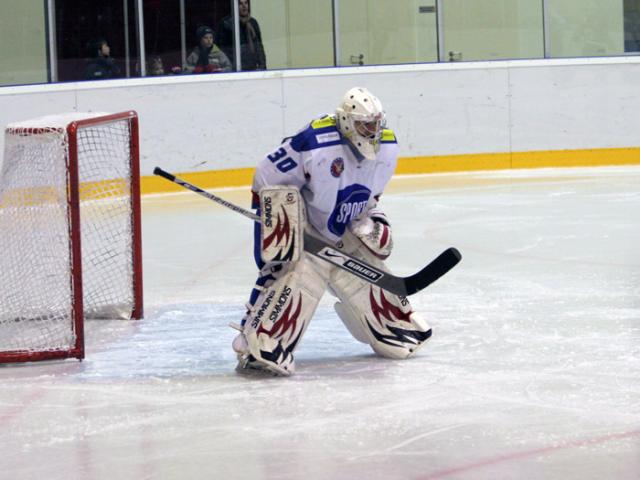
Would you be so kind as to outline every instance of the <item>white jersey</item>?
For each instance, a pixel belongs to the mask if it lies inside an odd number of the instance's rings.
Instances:
[[[280,147],[259,162],[253,181],[253,191],[257,193],[263,186],[290,185],[299,188],[305,201],[308,222],[330,241],[335,242],[343,235],[349,223],[375,204],[394,172],[397,163],[398,147],[395,136],[391,130],[383,130],[379,152],[375,160],[364,160],[340,133],[336,125],[335,116],[328,115],[312,122],[294,136],[285,139]]]

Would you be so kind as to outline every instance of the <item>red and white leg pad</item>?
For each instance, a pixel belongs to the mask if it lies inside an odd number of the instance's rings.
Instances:
[[[288,266],[288,270],[278,277],[272,285],[262,290],[253,306],[249,310],[241,334],[233,341],[233,348],[237,352],[241,368],[256,368],[270,371],[279,375],[288,376],[295,372],[295,366],[293,353],[304,333],[326,288],[327,278],[322,267],[318,265],[316,260],[310,258],[305,253],[299,261]]]
[[[360,342],[369,344],[375,352],[382,356],[397,359],[406,359],[428,341],[432,332],[428,324],[420,315],[413,311],[407,298],[392,294],[339,269],[335,269],[331,274],[329,286],[340,301],[335,304],[336,311],[351,334]],[[343,238],[346,250],[379,268],[386,270],[383,262],[378,259],[363,245],[354,243],[355,237],[347,233]]]

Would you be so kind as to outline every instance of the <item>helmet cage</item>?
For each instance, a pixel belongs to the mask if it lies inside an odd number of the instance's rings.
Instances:
[[[379,100],[364,88],[357,87],[347,92],[342,103],[336,110],[338,125],[340,132],[359,152],[365,159],[374,160],[379,152],[382,133],[385,123],[385,115]]]

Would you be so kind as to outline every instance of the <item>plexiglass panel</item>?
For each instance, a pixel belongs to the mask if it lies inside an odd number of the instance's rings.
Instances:
[[[182,24],[182,17],[185,13],[185,5],[178,0],[167,0],[161,1],[144,1],[144,20],[146,71],[146,76],[154,76],[174,74],[180,73],[186,57],[186,47],[191,45],[191,35],[188,44],[183,36]],[[185,55],[183,53],[183,42],[184,46]]]
[[[405,63],[434,62],[438,60],[436,0],[397,0],[392,3],[373,0],[351,0],[339,2],[338,28],[339,66],[360,65],[399,64]]]
[[[140,70],[139,55],[137,46],[135,1],[103,0],[99,2],[79,2],[75,0],[55,0],[55,12],[57,75],[58,81],[99,80],[137,76]]]
[[[266,64],[268,69],[323,67],[334,65],[333,38],[332,0],[254,0],[251,4],[251,14],[259,24],[262,36],[266,58]]]
[[[372,0],[187,0],[103,0],[96,2],[69,0],[26,0],[0,3],[0,86],[63,81],[93,80],[161,75],[205,74],[256,70],[461,61],[628,55],[640,55],[640,0],[398,0],[391,2]],[[236,53],[235,34],[236,22],[239,27],[239,49]]]
[[[0,85],[14,85],[40,83],[46,83],[48,79],[47,50],[47,41],[45,23],[45,2],[30,0],[28,1],[0,1]]]
[[[442,2],[443,6],[444,57],[441,61],[461,61],[530,58],[544,58],[543,21],[542,1],[522,0],[447,0]]]
[[[625,52],[632,53],[640,53],[640,0],[624,0],[624,28]]]
[[[551,57],[572,57],[618,55],[624,54],[624,24],[623,1],[583,0],[548,0],[547,4],[549,47]]]
[[[182,74],[198,74],[221,73],[233,71],[234,55],[233,41],[223,36],[222,24],[233,24],[233,5],[231,0],[179,0],[184,10],[184,30],[180,33],[184,34],[185,51],[182,66]]]

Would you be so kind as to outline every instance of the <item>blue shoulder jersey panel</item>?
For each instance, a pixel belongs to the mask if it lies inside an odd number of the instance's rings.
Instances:
[[[341,144],[342,138],[337,128],[335,118],[331,116],[326,116],[313,121],[304,129],[291,138],[291,147],[296,151],[300,152],[314,150],[314,149]]]

